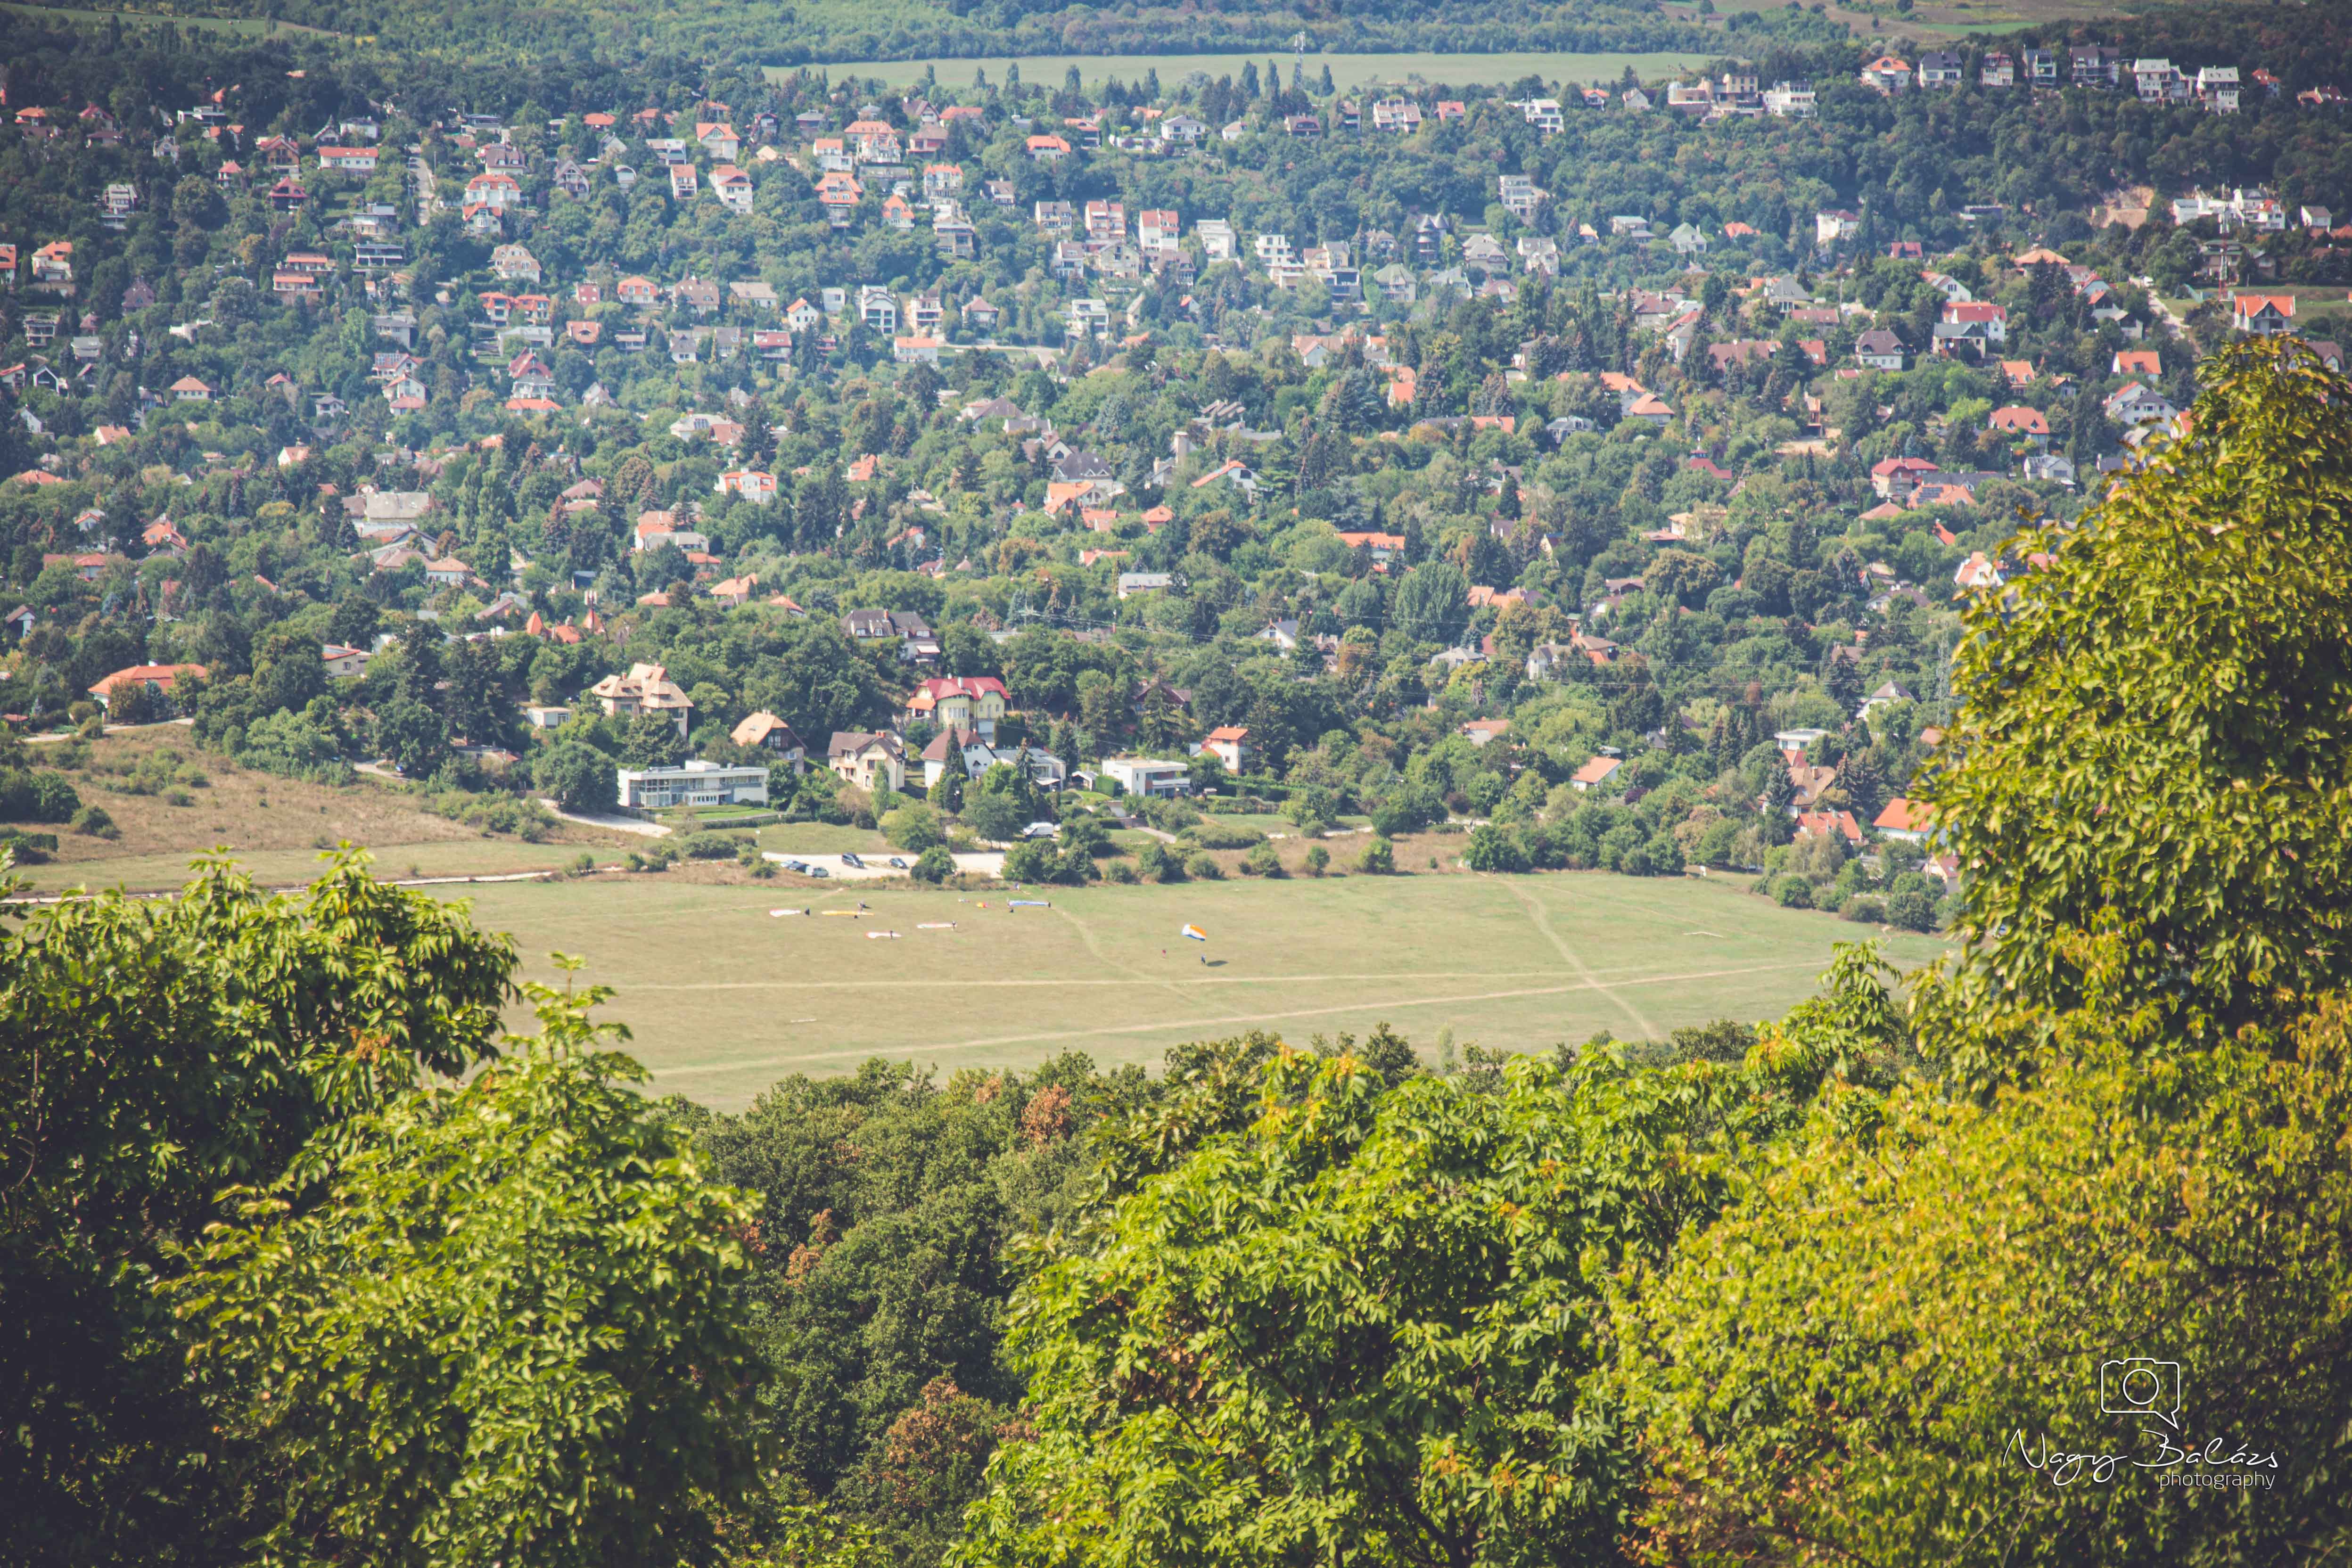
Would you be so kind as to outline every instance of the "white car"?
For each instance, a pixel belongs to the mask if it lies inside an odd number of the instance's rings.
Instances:
[[[1033,821],[1022,831],[1020,837],[1025,840],[1039,839],[1055,839],[1058,835],[1058,825],[1053,821]]]

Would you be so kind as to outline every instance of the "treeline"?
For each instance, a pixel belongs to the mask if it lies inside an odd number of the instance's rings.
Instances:
[[[1365,3],[1329,8],[1241,1],[1196,8],[1157,5],[1114,11],[1061,3],[981,4],[974,0],[888,0],[886,5],[765,10],[704,0],[667,6],[654,18],[625,6],[597,4],[553,8],[517,7],[459,0],[409,6],[376,0],[205,0],[179,16],[271,20],[443,58],[635,61],[647,54],[772,65],[903,58],[979,58],[1064,54],[1147,54],[1286,51],[1302,30],[1317,51],[1472,53],[1536,49],[1577,52],[1714,51],[1723,46],[1727,31],[1642,5],[1550,5],[1507,17],[1476,0],[1422,7]],[[1847,35],[1843,25],[1794,6],[1786,12],[1741,13],[1728,32],[1748,47],[1765,38],[1823,42]]]

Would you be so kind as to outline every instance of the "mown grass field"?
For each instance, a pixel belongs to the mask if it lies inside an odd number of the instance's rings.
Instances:
[[[1509,52],[1506,53],[1320,53],[1307,57],[1310,75],[1328,64],[1339,87],[1348,89],[1414,79],[1448,84],[1506,84],[1532,74],[1549,81],[1615,80],[1628,66],[1650,78],[1704,63],[1706,57],[1675,53],[1595,53]],[[1155,69],[1163,86],[1171,88],[1192,71],[1237,78],[1245,63],[1265,64],[1267,55],[1256,53],[1023,57],[1019,61],[1023,79],[1058,87],[1070,65],[1076,65],[1089,88],[1111,77],[1133,83]],[[950,87],[969,87],[976,70],[984,70],[992,84],[1004,82],[1008,58],[996,57],[973,59],[891,60],[826,64],[821,67],[835,81],[848,76],[899,87],[921,80],[927,68],[936,70],[939,82]],[[791,68],[769,68],[772,78],[780,79]],[[1291,56],[1280,51],[1279,61],[1287,70]]]
[[[1622,1038],[1653,1038],[1708,1019],[1773,1017],[1810,992],[1834,944],[1874,934],[1826,915],[1778,909],[1724,879],[1637,880],[1591,873],[1487,878],[1461,870],[1462,834],[1423,833],[1397,841],[1398,876],[1303,876],[1307,841],[1277,842],[1286,880],[1241,878],[1241,851],[1216,852],[1225,881],[1031,891],[1052,907],[1011,910],[1005,894],[816,882],[787,874],[756,882],[731,862],[689,862],[667,873],[435,888],[437,896],[470,899],[480,924],[514,936],[530,977],[556,979],[551,951],[586,958],[585,978],[617,988],[610,1017],[629,1025],[655,1090],[738,1109],[782,1076],[845,1072],[874,1054],[954,1070],[1024,1067],[1066,1050],[1156,1066],[1170,1044],[1261,1029],[1298,1040],[1389,1022],[1433,1055],[1441,1029],[1461,1042],[1535,1051],[1607,1030]],[[387,878],[493,875],[565,865],[588,848],[608,868],[645,840],[567,825],[553,841],[531,845],[423,813],[414,798],[372,779],[333,789],[252,773],[194,750],[184,727],[164,726],[107,736],[69,777],[121,825],[112,841],[61,831],[58,861],[20,871],[36,896],[76,886],[158,891],[184,883],[190,857],[221,842],[265,885],[298,884],[318,874],[318,845],[344,838],[369,847]],[[781,823],[757,831],[763,846],[814,855],[887,850],[869,830]],[[105,788],[161,751],[204,773],[185,805]],[[1936,940],[1897,936],[1887,948],[1905,966],[1938,952]],[[1351,866],[1366,840],[1347,834],[1325,841],[1335,872]],[[1205,946],[1181,937],[1187,922],[1210,933]]]
[[[1025,1067],[1063,1051],[1156,1065],[1170,1044],[1263,1029],[1295,1040],[1389,1022],[1430,1054],[1443,1028],[1459,1042],[1537,1051],[1606,1030],[1622,1038],[1651,1038],[1717,1017],[1773,1017],[1810,992],[1834,944],[1873,934],[1823,914],[1780,910],[1726,882],[1567,873],[1511,877],[1448,874],[1035,890],[1052,907],[1011,909],[1003,894],[703,882],[668,875],[460,888],[482,925],[514,934],[530,977],[554,979],[551,951],[585,958],[584,978],[617,988],[609,1015],[635,1031],[632,1051],[654,1075],[651,1088],[734,1110],[784,1075],[843,1073],[873,1055],[954,1070]],[[1907,967],[1941,950],[1932,938],[1894,936],[1888,952]],[[1206,945],[1180,936],[1188,921],[1208,931]]]

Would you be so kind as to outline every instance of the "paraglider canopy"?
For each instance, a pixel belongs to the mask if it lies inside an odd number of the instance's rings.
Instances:
[[[1181,936],[1204,943],[1207,939],[1206,933],[1195,925],[1187,924],[1181,929]]]

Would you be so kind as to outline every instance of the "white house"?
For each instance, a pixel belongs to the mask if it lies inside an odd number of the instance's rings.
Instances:
[[[1185,761],[1116,755],[1103,759],[1099,770],[1100,775],[1117,783],[1126,794],[1142,796],[1174,797],[1190,792],[1190,767]]]
[[[620,804],[626,809],[640,810],[680,806],[708,806],[768,803],[768,769],[763,766],[732,766],[695,758],[683,766],[617,770]]]
[[[364,675],[367,664],[372,655],[368,650],[331,643],[322,644],[321,655],[324,671],[331,679],[355,680]]]

